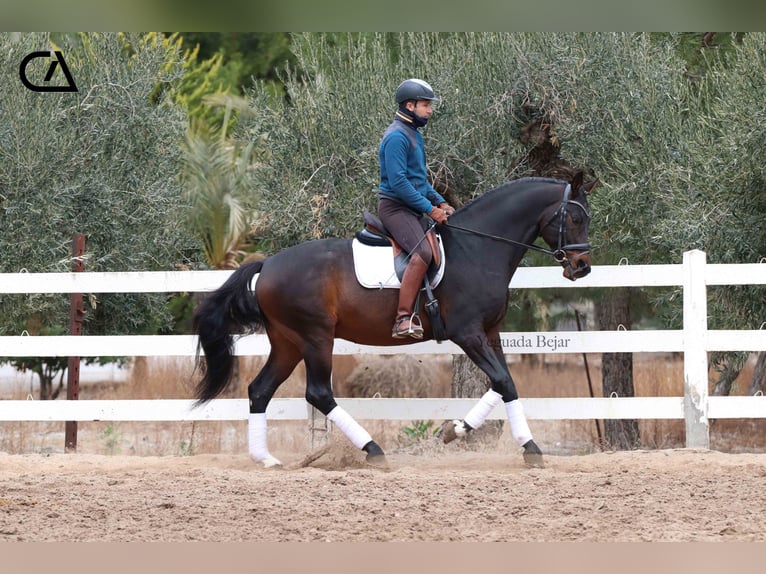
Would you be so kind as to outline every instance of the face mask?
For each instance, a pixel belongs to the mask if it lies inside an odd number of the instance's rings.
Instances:
[[[428,123],[428,118],[423,118],[410,111],[403,106],[401,106],[398,111],[401,114],[405,116],[411,120],[413,126],[417,128],[423,127]]]

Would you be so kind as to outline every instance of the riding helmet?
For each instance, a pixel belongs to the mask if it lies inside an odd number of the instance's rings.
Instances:
[[[404,81],[399,85],[396,91],[396,101],[399,105],[408,100],[420,100],[439,101],[430,85],[426,82],[420,79],[412,78]]]

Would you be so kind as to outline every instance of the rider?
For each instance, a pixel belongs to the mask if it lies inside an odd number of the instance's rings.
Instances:
[[[430,85],[421,79],[406,79],[398,86],[395,96],[398,107],[393,121],[385,131],[379,146],[380,178],[378,212],[381,221],[396,241],[410,257],[402,278],[396,315],[391,337],[398,338],[412,337],[418,339],[423,337],[423,330],[418,321],[413,321],[415,300],[432,258],[429,244],[423,240],[424,230],[420,221],[424,213],[440,224],[445,223],[454,210],[427,180],[426,157],[423,139],[418,129],[426,125],[433,112],[432,103],[439,101]]]

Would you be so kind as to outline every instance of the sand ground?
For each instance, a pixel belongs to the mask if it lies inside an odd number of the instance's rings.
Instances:
[[[331,444],[323,455],[307,464],[305,454],[279,453],[285,465],[282,469],[261,469],[244,454],[207,454],[191,456],[136,456],[85,454],[0,454],[0,541],[322,541],[345,542],[390,541],[766,541],[766,454],[676,449],[600,453],[572,456],[547,456],[545,469],[526,468],[519,452],[470,451],[444,448],[422,453],[395,452],[387,455],[388,469],[382,470],[368,466],[359,452],[346,444]]]

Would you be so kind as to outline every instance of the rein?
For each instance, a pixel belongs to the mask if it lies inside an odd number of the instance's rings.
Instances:
[[[551,250],[532,244],[528,244],[500,236],[490,234],[452,224],[447,221],[447,226],[452,229],[470,233],[479,236],[499,241],[520,246],[546,254],[555,257],[556,251]]]
[[[560,206],[541,228],[542,229],[548,226],[553,220],[556,215],[560,214],[558,241],[558,246],[556,250],[551,250],[532,244],[528,244],[500,236],[490,234],[452,224],[447,222],[448,227],[452,229],[458,230],[494,240],[527,248],[551,256],[558,264],[563,264],[568,262],[568,258],[566,254],[566,250],[577,250],[586,252],[590,252],[590,244],[586,243],[570,244],[562,245],[566,230],[565,226],[567,211],[567,205],[571,203],[581,208],[586,215],[589,216],[588,212],[581,203],[568,199],[571,192],[571,185],[566,186]]]

